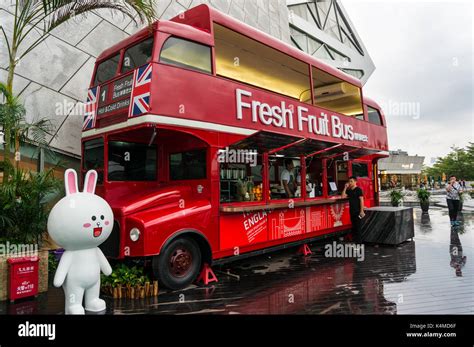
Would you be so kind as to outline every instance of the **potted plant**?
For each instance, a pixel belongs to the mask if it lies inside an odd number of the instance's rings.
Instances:
[[[421,207],[423,213],[427,213],[429,209],[431,193],[425,189],[418,189],[417,192],[417,198],[420,203],[420,207]]]
[[[147,275],[144,274],[143,268],[139,268],[136,266],[130,267],[120,262],[113,270],[112,274],[109,276],[102,275],[101,284],[101,289],[104,294],[111,296],[115,299],[127,298],[134,299],[156,296],[158,295],[158,282],[156,281],[151,282]]]
[[[403,193],[398,189],[392,189],[390,192],[390,197],[391,205],[395,207],[401,206],[400,205],[403,200]]]

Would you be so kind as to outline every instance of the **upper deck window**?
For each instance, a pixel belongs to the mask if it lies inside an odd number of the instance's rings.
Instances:
[[[125,51],[121,71],[123,73],[125,73],[146,64],[151,61],[153,48],[153,38],[149,38],[129,48]]]
[[[216,72],[218,75],[226,77],[276,92],[299,100],[303,102],[311,103],[309,68],[307,64],[245,36],[219,25],[215,24],[214,29],[215,34]]]
[[[361,119],[363,112],[360,88],[345,81],[337,77],[323,71],[317,68],[313,67],[313,79],[314,89],[315,105],[335,112]]]
[[[368,113],[368,118],[370,123],[378,125],[383,125],[382,122],[380,114],[378,110],[372,107],[368,106],[367,105]]]
[[[102,83],[111,79],[114,77],[117,71],[119,62],[120,60],[120,54],[118,54],[104,61],[98,65],[95,77],[94,84],[94,85]]]
[[[206,73],[212,73],[211,54],[211,47],[175,37],[170,37],[163,45],[160,55],[160,62],[179,67],[186,68]]]

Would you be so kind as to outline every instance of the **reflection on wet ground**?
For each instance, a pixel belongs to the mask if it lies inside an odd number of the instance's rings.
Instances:
[[[313,254],[308,257],[297,256],[295,248],[268,255],[252,258],[215,268],[219,282],[209,287],[192,286],[183,291],[161,292],[158,298],[137,300],[114,300],[106,297],[108,305],[107,314],[270,314],[457,314],[474,313],[474,281],[472,261],[473,251],[474,213],[461,215],[464,220],[464,226],[451,229],[446,211],[439,208],[431,208],[428,216],[422,215],[420,209],[415,209],[415,238],[396,247],[388,246],[365,245],[365,260],[359,261],[355,258],[325,258],[323,242],[311,244]],[[62,314],[64,299],[61,289],[50,288],[49,292],[40,296],[36,301],[25,301],[14,304],[0,303],[0,313],[17,314],[27,313]]]

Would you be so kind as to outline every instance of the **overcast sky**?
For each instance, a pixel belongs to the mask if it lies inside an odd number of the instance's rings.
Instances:
[[[425,156],[425,164],[431,165],[431,158],[447,154],[451,145],[463,147],[470,141],[474,141],[473,104],[474,93],[473,86],[473,65],[474,61],[473,48],[473,6],[471,1],[397,1],[343,0],[342,3],[375,64],[376,69],[366,84],[364,92],[382,105],[387,117],[389,140],[389,145],[392,150],[400,148],[414,154]],[[408,107],[404,115],[398,114],[403,106]]]

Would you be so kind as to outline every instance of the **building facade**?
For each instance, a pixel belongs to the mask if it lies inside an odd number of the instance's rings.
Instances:
[[[381,159],[378,162],[379,175],[381,188],[384,190],[395,188],[399,188],[414,189],[418,187],[422,181],[421,174],[425,157],[416,155],[408,155],[408,153],[399,149],[399,150],[389,152],[389,157]]]
[[[22,59],[16,70],[14,85],[14,92],[24,102],[29,120],[48,117],[55,128],[54,134],[48,138],[55,155],[41,155],[32,148],[25,146],[22,150],[22,165],[32,169],[47,167],[55,164],[59,159],[65,167],[77,166],[81,152],[80,145],[83,111],[81,107],[85,100],[96,57],[106,48],[134,33],[139,29],[130,18],[105,10],[100,10],[71,20],[53,31],[47,39]],[[273,36],[337,67],[360,78],[364,83],[374,70],[373,63],[344,10],[341,3],[335,0],[317,1],[273,0],[157,0],[156,11],[159,19],[169,19],[186,10],[202,3],[206,3],[235,18],[259,29]],[[14,0],[0,0],[0,22],[9,35],[14,19]],[[0,81],[6,81],[8,61],[5,43],[0,37]]]

